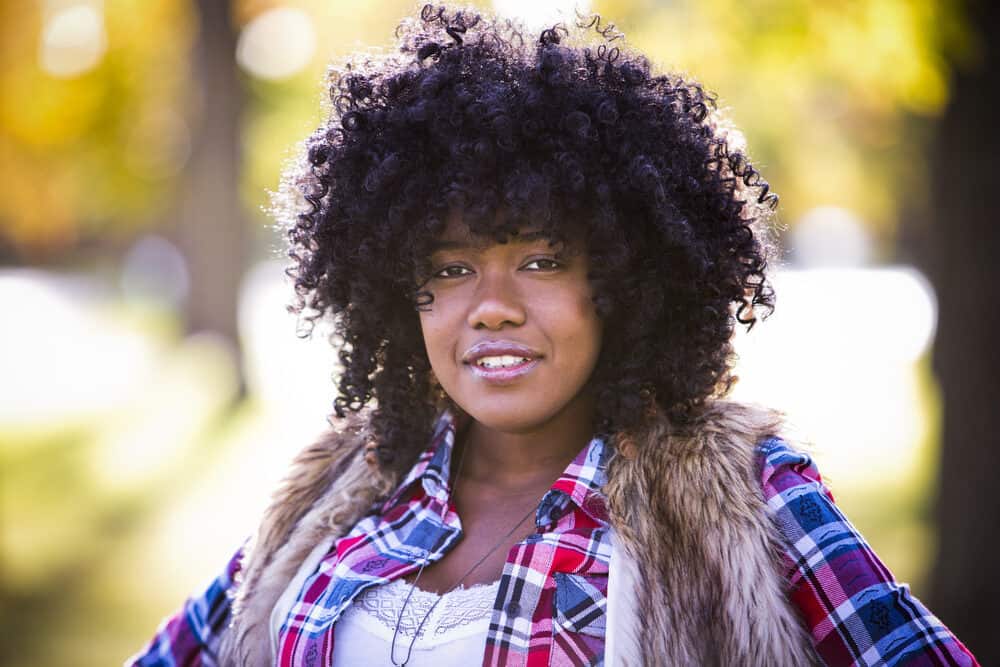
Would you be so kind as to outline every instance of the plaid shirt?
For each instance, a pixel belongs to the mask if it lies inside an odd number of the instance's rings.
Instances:
[[[951,665],[979,665],[971,653],[920,601],[911,595],[908,585],[898,583],[863,538],[838,509],[831,494],[823,484],[818,470],[808,455],[790,449],[785,442],[775,438],[760,444],[758,451],[763,460],[762,476],[764,497],[788,544],[783,556],[786,577],[791,583],[790,600],[800,611],[819,655],[829,665],[904,665],[908,667]]]
[[[764,499],[788,542],[783,558],[792,603],[799,609],[820,656],[828,665],[977,665],[970,653],[884,566],[837,508],[810,458],[771,438],[758,447]],[[609,552],[606,504],[601,492],[608,450],[602,440],[594,439],[585,447],[543,498],[536,512],[537,529],[508,553],[486,640],[483,665],[597,665],[603,661]],[[454,440],[454,423],[447,416],[438,422],[432,443],[391,498],[337,542],[303,586],[280,631],[277,663],[282,666],[331,665],[337,618],[364,589],[411,574],[424,562],[440,560],[461,536],[461,523],[448,499],[450,459]],[[177,615],[165,622],[148,647],[127,664],[143,666],[212,666],[219,638],[228,621],[230,591],[240,553],[202,595],[192,598]]]

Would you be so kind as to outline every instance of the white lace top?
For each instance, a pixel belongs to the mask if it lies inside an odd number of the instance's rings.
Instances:
[[[412,586],[403,580],[396,581],[369,589],[360,595],[343,613],[336,623],[333,663],[334,667],[379,664],[391,665],[390,648],[398,620],[400,630],[396,640],[395,658],[397,663],[402,663],[412,640],[413,648],[407,667],[464,667],[481,663],[485,647],[485,640],[499,583],[454,589],[440,597],[441,601],[432,611],[417,634],[417,628],[439,598],[438,594],[415,589],[400,619],[400,612]]]

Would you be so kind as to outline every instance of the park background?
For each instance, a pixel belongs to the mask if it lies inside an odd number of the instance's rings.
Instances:
[[[146,642],[161,619],[215,574],[250,531],[290,456],[325,428],[334,393],[335,358],[321,326],[311,339],[300,339],[283,273],[283,237],[266,213],[282,167],[320,119],[326,66],[351,52],[389,47],[397,20],[418,10],[414,2],[313,0],[35,0],[0,5],[0,665],[117,665]],[[995,563],[1000,457],[991,423],[1000,371],[993,346],[1000,311],[996,188],[997,12],[994,3],[938,0],[592,0],[576,7],[602,13],[660,68],[688,72],[720,95],[720,104],[745,135],[750,154],[782,199],[775,227],[784,251],[774,270],[777,312],[737,341],[740,377],[735,396],[783,408],[812,451],[839,504],[901,581],[905,581],[987,664],[1000,664],[994,633],[1000,589]],[[498,0],[477,3],[543,26],[574,3]]]

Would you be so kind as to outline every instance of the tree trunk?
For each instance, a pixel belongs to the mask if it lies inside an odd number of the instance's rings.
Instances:
[[[1000,12],[996,3],[985,1],[968,8],[973,27],[980,31],[984,57],[972,68],[955,72],[952,99],[940,123],[930,157],[932,222],[923,243],[922,262],[938,293],[939,323],[933,354],[933,364],[943,395],[943,431],[936,516],[939,539],[928,605],[986,665],[1000,665],[1000,641],[997,637],[997,625],[1000,620],[1000,492],[1000,440],[992,414],[1000,394],[1000,355],[996,346],[1000,329],[1000,210],[996,161],[1000,155],[1000,138],[996,128],[1000,103]]]
[[[193,71],[196,100],[192,123],[192,151],[184,176],[178,215],[173,224],[175,238],[188,263],[190,275],[190,292],[186,307],[187,330],[191,333],[206,331],[221,335],[232,347],[237,366],[242,367],[237,326],[238,290],[249,252],[250,239],[239,196],[239,167],[241,163],[240,118],[244,97],[235,62],[236,34],[231,20],[230,3],[220,0],[199,0],[196,4],[200,26],[195,48]],[[240,369],[240,394],[244,391],[243,373]]]

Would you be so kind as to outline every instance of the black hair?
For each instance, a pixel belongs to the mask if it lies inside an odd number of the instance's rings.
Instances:
[[[276,211],[286,220],[297,300],[292,307],[308,325],[325,316],[333,318],[342,366],[334,408],[339,417],[375,402],[372,418],[381,465],[404,468],[427,443],[435,405],[428,362],[419,327],[419,279],[431,243],[442,231],[450,212],[458,211],[472,233],[503,239],[527,223],[557,238],[581,238],[589,254],[595,307],[606,324],[602,352],[591,381],[598,400],[596,428],[607,433],[640,428],[652,408],[683,424],[708,397],[726,394],[733,383],[731,338],[737,321],[748,326],[773,310],[773,295],[765,275],[769,250],[766,224],[777,201],[717,112],[715,97],[695,82],[674,74],[654,74],[646,58],[626,48],[619,32],[595,16],[528,35],[516,24],[477,13],[428,5],[397,28],[398,49],[389,55],[360,57],[331,71],[328,117],[305,143],[302,158],[286,172],[285,198]]]

